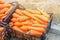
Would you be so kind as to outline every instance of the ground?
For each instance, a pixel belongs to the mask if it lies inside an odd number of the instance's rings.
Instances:
[[[47,38],[47,40],[60,40],[60,35],[49,32]]]

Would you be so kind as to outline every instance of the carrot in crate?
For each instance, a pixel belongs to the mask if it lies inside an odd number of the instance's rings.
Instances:
[[[31,19],[31,22],[34,24],[38,24],[40,23],[35,20]]]
[[[20,23],[22,24],[20,25],[27,26],[32,26],[32,23],[29,21],[25,21]]]
[[[41,13],[40,12],[36,10],[26,9],[26,11],[32,14],[37,14],[41,15]]]
[[[24,14],[29,17],[37,21],[42,24],[44,24],[44,22],[35,17],[33,17],[35,16],[26,11],[23,11],[23,15]]]
[[[48,18],[43,15],[35,15],[35,17],[39,18],[41,20],[46,23],[47,21],[48,23],[49,18]]]
[[[5,14],[10,13],[8,12],[12,9],[12,5],[8,10],[8,11],[5,12]]]
[[[34,30],[32,30],[26,33],[29,34],[33,36],[41,36],[43,34],[41,32]]]
[[[43,28],[33,27],[29,27],[30,30],[34,30],[44,33],[45,31],[45,29]]]
[[[5,7],[3,8],[10,8],[12,5],[9,3],[5,3],[4,5]]]
[[[21,22],[22,22],[27,20],[31,18],[26,16],[22,16],[16,19]]]
[[[28,9],[24,10],[32,14],[37,14],[33,12],[35,11],[34,10]]]
[[[22,32],[24,31],[20,30],[20,28],[16,26],[13,26],[12,28],[17,31]]]
[[[41,15],[41,14],[38,10],[34,10],[35,13],[39,15]]]
[[[31,25],[35,27],[46,28],[46,25],[40,24],[33,24]]]
[[[31,26],[23,26],[19,28],[25,32],[29,31],[29,27]]]
[[[21,23],[19,22],[15,22],[14,25],[18,27],[22,26],[21,25]]]
[[[20,11],[22,10],[16,9],[15,13],[16,13],[21,16],[25,15]]]
[[[1,14],[5,14],[6,11],[8,11],[8,8],[5,8],[1,10],[0,13]]]
[[[40,13],[48,18],[50,18],[50,16],[49,15],[38,8],[37,9],[39,12],[40,10]]]
[[[0,17],[1,18],[5,15],[3,14],[1,14]]]
[[[9,4],[0,4],[0,10],[4,8],[10,8],[12,6]]]
[[[16,13],[13,13],[12,17],[13,15],[13,19],[14,18],[22,17]]]
[[[3,15],[1,18],[1,19],[6,17],[6,15]]]
[[[10,22],[9,25],[12,26],[15,24],[12,22]]]
[[[17,22],[17,18],[12,18],[11,21],[13,22]]]
[[[6,2],[4,0],[0,0],[0,4],[4,4]]]
[[[33,19],[31,17],[29,20],[29,23],[34,24]],[[36,22],[38,23],[37,20]],[[34,21],[35,21],[35,20],[34,19]]]

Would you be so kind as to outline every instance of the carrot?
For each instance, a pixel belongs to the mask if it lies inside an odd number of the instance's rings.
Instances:
[[[17,17],[18,21],[22,22],[27,20],[31,18],[26,16],[22,16],[18,18]]]
[[[18,9],[16,9],[15,13],[20,14],[18,15],[23,16],[23,13]]]
[[[33,19],[31,19],[30,18],[29,23],[34,24],[33,20],[32,22]]]
[[[32,14],[37,14],[41,15],[41,13],[37,10],[26,9],[25,11],[27,11],[31,13]]]
[[[3,4],[6,5],[7,8],[9,8],[13,6],[9,3],[5,3],[7,4]]]
[[[31,19],[32,23],[35,24],[40,24],[35,20]]]
[[[24,31],[20,30],[20,28],[16,26],[13,26],[12,28],[17,31],[22,32]]]
[[[26,33],[29,34],[33,36],[41,36],[43,34],[41,32],[34,30],[32,30]]]
[[[50,16],[49,15],[38,8],[37,9],[39,12],[40,10],[40,13],[48,18],[50,18]]]
[[[33,10],[28,9],[24,10],[32,14],[35,14],[35,11]]]
[[[15,24],[12,22],[10,22],[9,25],[12,26]]]
[[[41,14],[38,10],[34,10],[35,13],[39,15],[41,15]]]
[[[0,4],[4,4],[6,2],[4,0],[0,0]]]
[[[32,26],[32,23],[29,21],[23,21],[25,22],[21,22],[20,24],[26,26]]]
[[[11,21],[13,22],[17,22],[17,19],[16,18],[12,18]]]
[[[20,22],[15,22],[14,25],[20,27],[21,26]]]
[[[1,14],[0,17],[4,16],[4,14]]]
[[[33,15],[26,11],[23,11],[24,14],[29,17],[37,21],[42,24],[44,24],[44,22],[33,16]]]
[[[7,16],[3,14],[1,18],[1,19],[6,17]]]
[[[6,11],[8,11],[8,8],[5,8],[1,10],[0,13],[1,14],[5,14]]]
[[[35,17],[36,17],[43,21],[44,22],[48,22],[49,19],[46,17],[42,15],[35,15]]]
[[[32,24],[32,26],[37,27],[46,28],[46,25],[38,24]]]
[[[9,13],[12,8],[11,6],[8,11],[5,12],[5,14]]]
[[[21,17],[21,16],[15,13],[12,14],[13,18],[16,18]]]
[[[2,8],[10,8],[12,5],[8,3],[3,4],[4,7]]]
[[[0,17],[0,19],[3,19],[6,15],[5,14],[1,14]]]
[[[29,27],[30,30],[34,30],[44,33],[45,31],[45,29],[43,28],[33,27]]]
[[[28,29],[29,26],[23,26],[19,28],[25,32],[29,31],[29,27]]]
[[[11,7],[10,4],[0,4],[0,10],[4,8],[10,8]]]

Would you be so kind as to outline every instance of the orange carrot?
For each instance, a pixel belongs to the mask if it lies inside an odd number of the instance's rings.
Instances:
[[[4,16],[4,14],[1,14],[0,17]]]
[[[45,22],[48,22],[49,19],[46,17],[42,15],[35,15],[36,17]]]
[[[1,18],[1,19],[6,17],[6,15],[4,13]]]
[[[32,14],[36,14],[34,10],[28,9],[24,10]]]
[[[8,8],[5,8],[1,10],[0,13],[1,14],[5,14],[6,11],[8,11]]]
[[[10,22],[9,25],[12,26],[15,24],[12,22]]]
[[[4,8],[10,8],[12,6],[9,4],[0,4],[0,10]]]
[[[18,18],[17,17],[18,21],[22,22],[27,20],[31,18],[26,16],[22,16]]]
[[[37,9],[39,12],[40,10],[40,13],[48,18],[51,17],[49,15],[38,8]]]
[[[9,8],[13,6],[9,3],[5,3],[7,4],[3,4],[6,5],[7,8]],[[8,6],[7,7],[7,5],[8,5]]]
[[[13,26],[12,28],[17,31],[22,32],[24,31],[20,30],[20,28],[16,26]]]
[[[39,15],[41,15],[41,14],[38,10],[34,10],[35,13]]]
[[[14,12],[12,16],[15,18],[21,17],[21,16],[15,13]]]
[[[5,12],[5,14],[9,13],[12,8],[11,6],[8,11]]]
[[[14,25],[20,27],[21,26],[20,22],[15,22]]]
[[[46,28],[46,25],[38,24],[32,24],[32,26],[37,27]]]
[[[28,27],[30,26],[24,26],[20,27],[20,29],[26,32],[30,30],[29,29]]]
[[[34,20],[30,18],[29,23],[33,24],[35,23],[31,20]]]
[[[25,11],[27,11],[32,14],[37,14],[41,15],[41,13],[37,10],[26,9]]]
[[[37,21],[42,24],[44,24],[44,22],[33,16],[33,15],[26,11],[23,11],[24,14]]]
[[[28,26],[32,26],[32,23],[29,21],[23,21],[25,22],[20,22],[21,25]]]
[[[41,32],[34,30],[32,30],[29,32],[26,33],[29,34],[33,36],[41,36],[43,34]]]
[[[0,0],[0,4],[4,4],[6,2],[4,0]]]
[[[44,33],[45,31],[45,29],[43,28],[33,27],[29,27],[30,30],[34,30]]]
[[[17,19],[16,18],[12,18],[11,21],[13,22],[17,22]]]
[[[34,24],[40,24],[35,20],[31,19],[31,20],[33,23]]]
[[[15,13],[20,14],[18,15],[23,16],[23,13],[18,9],[16,9]]]

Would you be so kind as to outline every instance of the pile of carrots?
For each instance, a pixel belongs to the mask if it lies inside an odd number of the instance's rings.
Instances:
[[[7,2],[6,2],[2,0],[0,0],[0,19],[4,18],[10,10],[12,6],[12,5]]]
[[[45,31],[46,27],[50,17],[49,15],[38,8],[35,10],[27,9],[23,10],[17,9],[16,10],[12,15],[12,18],[10,22],[9,23],[9,24],[13,29],[21,32],[24,33],[34,36],[38,35],[42,35]],[[6,2],[2,0],[0,0],[0,19],[4,18],[7,14],[8,12],[9,14],[10,9],[11,11],[12,5],[7,2]],[[2,32],[3,28],[1,26],[0,28],[0,32]]]
[[[12,5],[7,2],[3,1],[5,0],[0,0],[0,19],[3,19],[7,14],[10,10],[11,9]],[[4,29],[4,28],[0,26],[0,31],[1,33]]]
[[[36,9],[38,10],[34,10],[28,9],[22,11],[18,9],[16,9],[16,11],[12,14],[12,18],[10,24],[9,22],[10,27],[11,25],[13,29],[19,31],[33,36],[40,35],[41,35],[45,32],[47,24],[49,20],[50,16],[49,15],[38,8]]]

